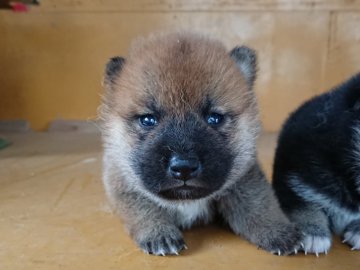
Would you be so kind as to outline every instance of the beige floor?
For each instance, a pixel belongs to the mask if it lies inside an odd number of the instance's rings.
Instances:
[[[13,142],[12,146],[0,151],[0,270],[15,269],[77,269],[158,269],[297,269],[360,269],[360,252],[351,251],[347,246],[341,244],[339,239],[335,238],[333,247],[329,255],[320,257],[299,255],[287,257],[279,257],[266,253],[224,229],[212,226],[196,228],[184,233],[189,249],[179,256],[165,257],[157,257],[146,255],[140,252],[125,232],[120,220],[110,213],[101,184],[101,148],[98,136],[91,134],[59,133],[49,134],[6,134]],[[271,169],[272,157],[276,136],[267,134],[260,139],[260,156],[268,175]]]

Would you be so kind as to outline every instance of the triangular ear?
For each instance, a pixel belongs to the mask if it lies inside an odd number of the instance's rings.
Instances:
[[[115,79],[119,76],[120,72],[123,67],[125,63],[125,59],[117,56],[110,59],[106,65],[105,72],[105,83],[111,84],[114,83]]]
[[[230,57],[235,61],[240,70],[243,74],[250,88],[252,88],[255,80],[256,79],[257,63],[257,59],[256,52],[252,49],[248,47],[244,46],[239,46],[241,47],[236,47],[230,51]]]

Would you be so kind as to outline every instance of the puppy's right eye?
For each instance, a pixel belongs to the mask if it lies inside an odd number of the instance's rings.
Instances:
[[[221,124],[224,119],[224,116],[220,114],[216,113],[211,113],[208,115],[206,120],[209,125],[214,126]]]
[[[139,117],[139,121],[142,126],[148,127],[152,127],[158,124],[157,118],[154,115],[148,114],[144,115],[143,115]]]

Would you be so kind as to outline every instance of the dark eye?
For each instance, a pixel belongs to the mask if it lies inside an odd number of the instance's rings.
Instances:
[[[150,127],[157,125],[157,120],[155,116],[150,114],[145,114],[147,115],[143,115],[139,117],[140,124],[143,126]]]
[[[208,124],[213,126],[218,125],[223,122],[224,117],[223,115],[216,113],[210,113],[207,117],[206,121],[207,121]]]

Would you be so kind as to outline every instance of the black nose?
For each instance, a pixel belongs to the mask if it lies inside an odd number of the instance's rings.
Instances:
[[[170,173],[174,178],[185,181],[190,179],[195,178],[201,173],[201,166],[199,160],[196,158],[185,158],[177,156],[174,156],[170,159],[169,168]]]

